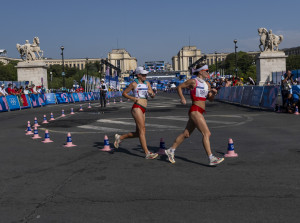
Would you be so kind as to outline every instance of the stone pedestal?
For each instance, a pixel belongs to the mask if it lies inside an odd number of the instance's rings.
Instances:
[[[286,71],[286,57],[287,57],[283,51],[268,51],[264,52],[261,52],[257,58],[256,61],[256,66],[257,82],[260,86],[264,85],[267,81],[272,81],[272,72],[277,72]]]
[[[42,86],[42,85],[47,89],[48,89],[47,72],[47,67],[44,61],[38,60],[40,61],[20,62],[18,63],[16,67],[17,69],[18,81],[30,81],[28,82],[34,84],[37,86]]]

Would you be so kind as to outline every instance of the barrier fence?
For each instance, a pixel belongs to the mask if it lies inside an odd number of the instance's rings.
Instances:
[[[38,107],[55,104],[72,103],[99,100],[100,98],[100,92],[89,92],[87,93],[46,93],[44,94],[16,95],[0,96],[0,112],[18,110]],[[122,94],[119,90],[118,92],[107,92],[106,97],[108,99],[122,96]]]
[[[229,102],[238,104],[246,106],[250,106],[268,109],[274,109],[277,103],[278,95],[280,90],[280,86],[238,86],[234,87],[223,87],[219,89],[218,93],[215,97],[216,100]],[[300,85],[292,85],[292,91],[293,95],[300,95]],[[189,94],[189,90],[183,88],[183,94]]]

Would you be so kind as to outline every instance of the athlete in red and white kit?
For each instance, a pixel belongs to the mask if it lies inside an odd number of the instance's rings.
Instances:
[[[152,89],[150,83],[146,79],[148,71],[144,70],[143,67],[137,67],[136,72],[137,78],[123,91],[123,96],[135,102],[134,103],[131,112],[136,124],[136,131],[128,133],[123,135],[115,134],[115,140],[114,144],[115,148],[118,148],[121,141],[127,138],[134,138],[139,137],[141,145],[146,155],[145,159],[155,159],[158,155],[157,153],[153,153],[148,150],[146,141],[145,132],[145,115],[147,104],[147,99],[149,95],[153,99],[155,95]],[[128,95],[129,91],[133,91],[133,96]]]
[[[174,153],[176,148],[187,138],[191,135],[195,128],[196,128],[202,133],[203,137],[203,145],[209,159],[209,165],[213,166],[218,164],[222,162],[225,158],[218,158],[212,154],[210,144],[210,140],[211,132],[210,132],[204,117],[203,114],[205,111],[205,103],[207,98],[210,101],[212,101],[217,93],[217,89],[212,89],[209,83],[204,80],[209,77],[208,65],[201,66],[197,66],[195,72],[194,70],[194,75],[196,75],[196,78],[188,80],[178,86],[178,93],[182,104],[187,104],[184,95],[183,97],[182,88],[189,88],[191,96],[192,101],[192,105],[189,111],[189,119],[184,132],[179,135],[176,139],[171,147],[167,150],[165,150],[165,154],[167,155],[170,162],[175,164]]]

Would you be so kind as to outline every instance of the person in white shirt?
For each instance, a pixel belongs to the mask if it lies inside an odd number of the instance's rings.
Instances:
[[[0,88],[0,96],[7,96],[8,94],[5,89],[5,84],[2,84]]]
[[[100,103],[102,108],[104,104],[104,107],[106,107],[106,96],[107,90],[108,92],[107,86],[104,81],[104,79],[101,79],[100,90]]]

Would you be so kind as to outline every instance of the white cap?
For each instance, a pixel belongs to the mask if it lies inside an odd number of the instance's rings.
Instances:
[[[140,66],[136,68],[135,73],[138,74],[148,74],[149,72],[145,70],[144,69],[144,68]]]
[[[205,65],[201,67],[196,70],[194,70],[194,72],[198,72],[202,70],[208,70],[208,65]]]
[[[104,79],[101,79],[101,83],[103,81],[104,83]]]

